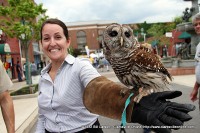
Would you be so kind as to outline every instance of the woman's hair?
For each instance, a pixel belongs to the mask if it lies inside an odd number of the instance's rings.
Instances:
[[[46,23],[47,24],[56,24],[60,26],[63,30],[63,32],[67,40],[69,39],[68,30],[67,26],[60,20],[59,19],[55,19],[51,18],[52,19],[46,19],[48,20],[44,21],[41,27],[40,32],[41,40],[42,38],[42,30]]]
[[[192,18],[192,23],[194,24],[196,20],[200,20],[200,13],[195,14]]]

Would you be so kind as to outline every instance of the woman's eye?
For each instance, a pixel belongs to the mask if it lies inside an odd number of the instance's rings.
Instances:
[[[61,39],[61,36],[57,36],[54,38],[58,39]]]
[[[44,41],[48,41],[50,39],[46,37],[43,38]]]

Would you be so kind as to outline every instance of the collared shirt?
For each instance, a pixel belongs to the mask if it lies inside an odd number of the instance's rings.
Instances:
[[[48,72],[52,64],[47,65],[41,72],[41,77],[39,83],[39,97],[38,95],[39,115],[36,133],[44,133],[44,128],[51,132],[56,132],[73,133],[87,128],[93,124],[97,119],[98,115],[93,114],[88,111],[85,107],[83,103],[83,93],[85,88],[90,81],[95,78],[100,76],[96,69],[90,64],[89,60],[76,58],[68,54],[64,61],[59,69],[53,83]]]
[[[200,42],[196,47],[195,59],[199,60],[200,58]]]
[[[6,72],[6,71],[0,59],[0,93],[1,93],[9,89],[13,84],[8,75]]]
[[[199,43],[196,48],[196,52],[195,57],[196,63],[195,72],[197,84],[198,82],[200,85],[200,43]]]

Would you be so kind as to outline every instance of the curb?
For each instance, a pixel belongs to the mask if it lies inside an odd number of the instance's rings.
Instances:
[[[18,130],[17,128],[15,133],[30,133],[30,131],[33,127],[37,120],[38,116],[38,106],[30,115],[18,128]]]
[[[21,99],[32,98],[37,97],[38,96],[38,92],[37,92],[33,94],[19,95],[15,96],[11,96],[13,100]]]

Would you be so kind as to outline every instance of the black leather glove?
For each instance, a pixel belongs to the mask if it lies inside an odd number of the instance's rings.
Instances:
[[[156,132],[161,133],[170,133],[172,128],[173,129],[179,129],[179,127],[174,127],[177,126],[182,126],[184,122],[189,120],[193,118],[187,113],[194,110],[195,110],[195,106],[190,104],[182,104],[174,102],[166,101],[166,99],[172,99],[178,97],[182,95],[182,92],[178,91],[166,91],[164,92],[160,92],[149,95],[142,98],[139,103],[135,104],[132,114],[131,121],[135,123],[139,123],[143,125],[148,126],[153,130]],[[168,126],[168,128],[164,128],[163,126]]]

